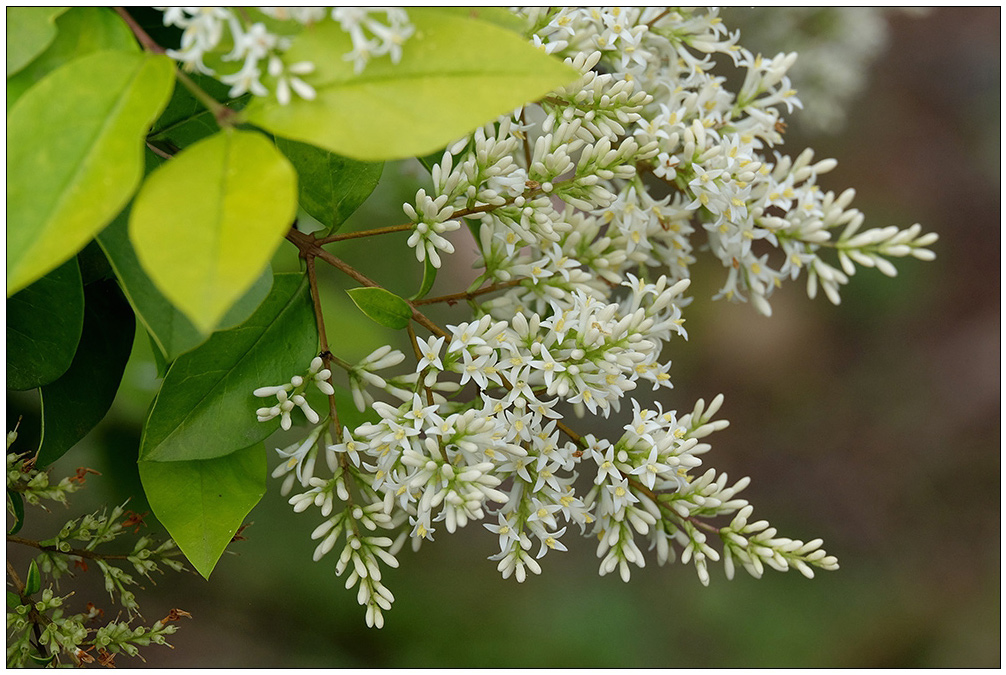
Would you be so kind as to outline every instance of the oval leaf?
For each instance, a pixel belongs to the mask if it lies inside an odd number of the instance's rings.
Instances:
[[[163,463],[139,461],[140,478],[151,509],[195,568],[204,578],[208,578],[218,560],[245,518],[265,493],[267,469],[264,446],[259,443],[215,459]]]
[[[371,194],[379,182],[383,168],[383,162],[361,162],[338,155],[308,144],[277,138],[276,145],[293,164],[298,174],[298,197],[300,205],[305,211],[325,226],[329,232],[337,230],[343,223]]]
[[[9,111],[7,129],[7,291],[8,297],[73,256],[125,206],[143,174],[143,134],[169,99],[174,76],[173,66],[167,57],[108,51],[99,51],[67,63],[30,88]]]
[[[374,287],[360,287],[347,291],[354,303],[370,318],[379,324],[388,328],[399,330],[407,327],[412,316],[412,309],[407,301],[385,289]]]
[[[203,334],[179,311],[161,293],[143,270],[129,239],[127,230],[128,212],[124,212],[98,235],[97,240],[105,254],[131,306],[147,330],[161,357],[169,364],[182,354],[205,342],[208,336]],[[242,297],[231,307],[221,320],[218,328],[230,328],[246,321],[270,293],[273,277],[271,269],[269,265]]]
[[[229,308],[251,287],[272,257],[296,214],[297,178],[291,163],[262,135],[254,132],[223,131],[190,147],[152,173],[136,197],[129,219],[129,235],[140,263],[158,289],[204,333],[212,331]]]
[[[75,7],[56,18],[57,35],[48,48],[23,69],[7,80],[7,106],[8,110],[25,91],[52,71],[75,58],[104,49],[136,52],[139,48],[133,35],[121,18],[112,9],[100,7]]]
[[[70,367],[81,335],[84,313],[84,295],[78,261],[73,258],[9,299],[7,303],[7,388],[17,390],[33,389],[54,381]]]
[[[25,67],[48,47],[56,37],[57,31],[54,20],[69,8],[63,7],[6,7],[6,74],[8,78],[13,74]]]
[[[277,428],[280,421],[258,422],[255,412],[264,402],[251,394],[257,387],[279,384],[306,370],[318,347],[317,331],[306,276],[298,274],[276,275],[270,295],[247,321],[236,328],[215,333],[201,346],[179,357],[168,370],[145,424],[139,454],[141,460],[176,461],[219,457],[263,440]]]
[[[417,31],[404,43],[401,61],[394,65],[388,57],[371,60],[360,74],[344,56],[352,50],[351,38],[332,20],[323,21],[302,32],[285,55],[289,64],[309,60],[317,70],[305,79],[317,90],[315,100],[296,99],[283,106],[273,97],[256,99],[246,110],[247,120],[276,134],[315,145],[361,160],[396,159],[428,154],[493,119],[580,77],[577,71],[532,46],[520,36],[498,26],[460,14],[429,8],[408,8],[409,16]]]
[[[88,285],[85,289],[84,322],[79,345],[70,367],[60,378],[41,388],[42,422],[42,439],[36,461],[38,466],[48,466],[61,457],[102,420],[111,406],[119,387],[124,369],[131,352],[135,331],[135,317],[114,280],[103,280]]]

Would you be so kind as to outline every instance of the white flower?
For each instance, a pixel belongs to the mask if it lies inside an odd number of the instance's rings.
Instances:
[[[487,523],[483,525],[489,531],[499,535],[499,543],[500,551],[503,552],[510,550],[515,543],[519,542],[519,536],[508,517],[501,511],[497,516],[497,523],[493,524]]]
[[[430,367],[436,370],[443,370],[443,364],[440,357],[440,351],[445,340],[444,336],[438,337],[432,336],[427,339],[417,337],[416,342],[421,358],[416,367],[416,372],[422,372],[425,368]]]
[[[312,458],[308,463],[308,470],[304,470],[305,460],[311,453],[324,427],[320,426],[314,429],[304,440],[281,449],[276,448],[276,452],[287,459],[273,472],[273,477],[277,477],[295,469],[297,480],[305,486],[311,477],[310,473],[314,463]]]
[[[553,533],[547,535],[541,541],[540,549],[535,557],[539,559],[545,555],[550,549],[554,550],[565,551],[569,550],[559,539],[565,532],[567,528],[563,527]]]

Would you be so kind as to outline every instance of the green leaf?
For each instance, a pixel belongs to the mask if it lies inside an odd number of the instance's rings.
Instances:
[[[9,506],[8,511],[12,514],[13,522],[7,534],[16,534],[22,527],[24,523],[24,503],[22,495],[17,491],[7,488],[7,495]]]
[[[45,667],[49,666],[55,659],[57,655],[56,653],[49,654],[48,656],[44,656],[32,653],[29,653],[28,656],[32,661],[40,666]]]
[[[364,160],[394,159],[424,155],[531,100],[535,100],[579,77],[579,72],[540,51],[518,35],[490,23],[431,8],[409,8],[409,16],[417,31],[405,42],[400,63],[394,65],[388,56],[371,60],[360,74],[344,56],[352,50],[351,38],[333,21],[325,20],[300,33],[285,56],[288,62],[311,61],[317,70],[304,78],[317,90],[315,100],[296,99],[284,106],[273,98],[258,98],[246,108],[246,120],[278,135],[316,145],[346,156]]]
[[[69,8],[63,7],[6,7],[6,74],[8,78],[27,65],[46,49],[56,37],[57,31],[54,20]]]
[[[58,31],[54,40],[45,51],[19,72],[7,80],[7,107],[8,111],[24,92],[50,72],[75,58],[104,49],[136,52],[139,48],[133,35],[121,18],[112,9],[97,7],[74,7],[58,17],[55,24]]]
[[[32,560],[29,566],[26,578],[24,595],[28,596],[32,595],[40,590],[41,582],[40,574],[35,560]]]
[[[102,420],[111,406],[119,387],[124,369],[132,349],[135,327],[134,315],[114,280],[103,280],[85,286],[84,323],[79,345],[70,367],[60,378],[41,388],[42,436],[36,466],[48,466],[61,457]]]
[[[371,194],[381,178],[383,162],[359,162],[304,143],[277,138],[276,145],[291,162],[298,173],[298,198],[301,207],[309,214],[327,227],[329,232],[339,229],[343,223]]]
[[[77,259],[73,258],[9,299],[7,303],[7,388],[17,390],[33,389],[49,383],[60,377],[70,366],[81,335],[84,313],[84,295]]]
[[[141,265],[159,290],[204,333],[212,331],[229,308],[251,287],[271,259],[296,214],[297,175],[287,159],[262,134],[240,131],[223,131],[184,150],[150,175],[135,200],[129,218],[129,236]]]
[[[438,7],[439,11],[449,12],[459,16],[477,19],[494,24],[506,29],[520,34],[526,29],[525,21],[513,12],[503,7],[482,7],[478,6],[464,7],[445,7]]]
[[[139,461],[140,478],[151,509],[195,568],[203,577],[208,578],[218,560],[245,518],[265,493],[267,472],[265,450],[261,442],[214,459],[173,462]]]
[[[420,288],[418,292],[409,299],[412,300],[417,300],[426,296],[431,289],[436,279],[438,268],[432,264],[432,261],[427,257],[424,263],[424,273]]]
[[[108,51],[99,51],[67,63],[30,88],[9,111],[7,129],[7,289],[8,297],[72,257],[125,206],[139,182],[143,171],[143,135],[168,99],[174,79],[173,63],[166,57]]]
[[[280,384],[305,371],[318,348],[317,330],[306,276],[299,274],[277,274],[270,295],[247,321],[236,328],[215,333],[201,346],[177,358],[168,370],[145,424],[139,454],[141,460],[168,462],[219,457],[263,440],[277,428],[280,421],[258,422],[255,412],[264,402],[251,394],[257,387]]]
[[[13,592],[8,590],[6,592],[6,596],[7,608],[14,609],[22,604],[21,597],[17,594]]]
[[[423,156],[420,156],[416,158],[428,172],[432,173],[433,166],[439,163],[443,157],[445,149],[443,148]]]
[[[80,251],[76,257],[80,270],[82,282],[86,288],[91,283],[98,281],[114,279],[114,274],[110,264],[96,240],[92,240]]]
[[[397,330],[407,327],[412,316],[412,309],[407,301],[385,289],[374,287],[360,287],[346,291],[360,310],[375,322],[385,327]]]
[[[187,87],[176,87],[169,102],[148,135],[148,141],[174,153],[218,132],[220,127],[211,111],[191,93]],[[190,79],[214,99],[222,101],[231,109],[240,110],[253,96],[249,93],[230,100],[228,94],[230,87],[221,83],[215,78],[197,73],[189,73]]]
[[[140,321],[144,325],[157,349],[158,355],[169,363],[182,354],[205,342],[209,336],[202,333],[178,310],[160,292],[142,268],[128,236],[128,211],[125,211],[97,236],[97,241],[104,251],[125,294]],[[242,297],[230,308],[221,320],[218,329],[231,328],[247,320],[268,295],[272,286],[273,276],[269,265]]]

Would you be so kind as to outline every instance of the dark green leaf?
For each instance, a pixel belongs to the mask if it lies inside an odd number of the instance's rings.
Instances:
[[[427,171],[432,173],[433,166],[440,163],[444,156],[445,149],[441,149],[424,156],[417,157],[417,159]]]
[[[42,438],[36,466],[48,466],[61,457],[102,420],[112,404],[119,386],[125,366],[131,352],[135,330],[135,319],[133,313],[114,280],[103,280],[88,285],[85,289],[84,323],[79,345],[70,367],[60,378],[41,388],[42,426]]]
[[[6,7],[6,74],[8,78],[27,65],[46,49],[56,36],[55,18],[67,11],[67,7],[31,7]]]
[[[470,232],[481,253],[482,251],[482,247],[480,234],[481,228],[481,221],[466,218],[464,221]]]
[[[167,57],[104,50],[73,60],[53,71],[26,92],[9,111],[7,125],[7,294],[11,295],[51,271],[77,253],[124,208],[143,175],[143,136],[169,98],[174,79],[174,67]]]
[[[23,499],[20,493],[9,488],[7,488],[7,495],[9,506],[9,510],[14,520],[7,534],[16,534],[22,528],[24,521],[24,504]]]
[[[203,577],[208,578],[218,560],[247,515],[265,493],[267,469],[264,446],[260,443],[214,459],[167,462],[139,461],[139,471],[145,494],[154,513],[195,568]]]
[[[50,665],[54,661],[56,654],[54,653],[47,656],[43,656],[31,653],[27,654],[31,660],[35,663],[41,666],[46,667]]]
[[[150,342],[151,350],[155,365],[158,379],[163,379],[170,363],[166,358],[160,347],[152,335],[148,331],[147,336]]]
[[[191,322],[164,297],[142,269],[128,236],[128,210],[118,216],[96,239],[104,251],[126,296],[140,320],[146,328],[162,359],[169,363],[183,353],[205,342],[209,336],[201,334]],[[221,320],[218,329],[231,328],[245,321],[263,301],[271,289],[273,278],[271,268],[267,267],[253,285],[228,311]]]
[[[398,330],[407,327],[412,316],[412,310],[407,301],[385,289],[373,287],[360,287],[347,291],[354,303],[370,318],[382,326]]]
[[[81,334],[84,312],[84,295],[77,259],[73,258],[7,300],[7,388],[17,390],[33,389],[54,381],[70,367]]]
[[[8,590],[6,593],[7,607],[13,609],[21,605],[21,599],[19,595],[13,592]]]
[[[177,358],[170,366],[145,424],[140,453],[141,460],[174,461],[218,457],[263,440],[277,428],[278,420],[258,423],[255,412],[264,402],[251,393],[261,386],[280,384],[305,371],[318,348],[318,337],[306,276],[298,274],[277,274],[270,295],[247,321],[236,328],[215,333],[201,346]]]
[[[40,590],[41,584],[41,577],[35,560],[32,560],[29,566],[26,578],[24,595],[28,596],[32,595]]]
[[[171,99],[162,114],[154,124],[147,139],[159,147],[173,152],[189,146],[220,131],[220,126],[216,121],[212,112],[201,102],[194,97],[187,87],[180,86],[175,88]],[[253,96],[249,93],[233,99],[228,98],[229,86],[223,84],[214,78],[196,73],[190,73],[189,77],[212,97],[234,110],[241,110]]]
[[[417,300],[426,296],[431,289],[436,279],[438,268],[432,264],[431,260],[427,257],[424,263],[424,273],[420,289],[417,293],[410,298],[410,300]]]
[[[82,283],[86,286],[96,281],[114,279],[114,273],[111,266],[98,243],[93,239],[77,254],[77,260],[80,270]]]
[[[99,50],[110,49],[121,51],[135,51],[139,49],[135,39],[126,24],[111,9],[103,7],[75,7],[58,17],[55,24],[58,31],[52,44],[26,67],[7,81],[7,110],[29,88],[50,72],[71,60]]]
[[[350,215],[370,196],[380,179],[383,167],[382,162],[362,162],[343,157],[314,146],[276,137],[276,145],[293,164],[298,174],[299,204],[306,212],[326,226],[329,232],[337,230]]]

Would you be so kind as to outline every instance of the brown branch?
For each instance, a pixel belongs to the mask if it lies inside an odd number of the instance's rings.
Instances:
[[[529,138],[522,128],[521,133],[524,154],[526,165],[526,170],[530,171],[532,160],[532,155]],[[523,127],[525,124],[525,109],[522,107],[520,115],[520,122]]]
[[[25,587],[19,576],[9,560],[6,562],[7,568],[7,572],[13,582],[18,594],[21,595],[24,593]]]
[[[184,72],[175,65],[175,75],[177,80],[190,91],[193,96],[209,110],[213,113],[215,119],[220,126],[232,126],[237,113],[212,97],[200,87]],[[166,50],[155,41],[148,34],[123,7],[116,7],[115,11],[123,20],[144,49],[155,54],[162,55],[166,54]]]
[[[308,256],[306,260],[308,279],[315,317],[324,368],[330,370],[332,355],[330,351],[317,282],[314,257]],[[334,395],[328,395],[330,416],[333,428],[334,442],[339,443],[342,437],[342,431]]]
[[[556,420],[557,428],[565,434],[575,443],[586,450],[588,445],[579,434],[575,432],[563,422],[560,420]]]
[[[292,227],[287,233],[286,238],[297,246],[303,258],[314,257],[319,258],[331,265],[365,286],[379,288],[383,287],[340,259],[336,257],[321,247],[314,236],[302,233]],[[409,302],[412,313],[412,319],[435,335],[446,338],[448,334],[417,309]]]
[[[168,160],[173,158],[173,154],[167,152],[159,148],[154,145],[148,140],[146,143],[147,148],[157,155],[164,159]]]
[[[36,548],[43,551],[57,553],[64,555],[96,560],[127,560],[130,556],[126,554],[104,554],[84,549],[71,549],[68,551],[64,551],[52,545],[43,545],[41,542],[24,538],[14,535],[7,535],[7,542],[19,544]]]
[[[472,299],[478,296],[519,285],[525,278],[519,278],[486,286],[474,291],[469,291],[411,301],[413,305],[424,305],[445,302],[451,305],[459,301]]]
[[[333,235],[315,239],[314,243],[321,245],[342,241],[399,232],[406,232],[415,229],[415,223],[409,222],[398,225],[376,228],[354,232]],[[487,204],[475,207],[460,209],[452,213],[449,220],[456,219],[487,212],[513,204],[515,198],[511,198],[501,205]],[[527,191],[524,196],[528,198],[541,190],[533,189]]]
[[[645,24],[648,28],[652,28],[658,21],[667,15],[672,11],[668,8],[663,11],[650,21]]]
[[[410,222],[404,224],[354,232],[333,235],[315,240],[316,243],[320,245],[346,240],[366,237],[398,232],[410,231],[414,228],[414,224]]]
[[[115,7],[115,11],[124,21],[137,39],[145,49],[156,54],[165,54],[165,49],[158,44],[152,39],[123,7]]]

